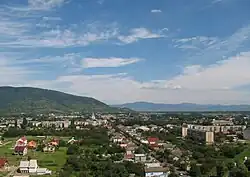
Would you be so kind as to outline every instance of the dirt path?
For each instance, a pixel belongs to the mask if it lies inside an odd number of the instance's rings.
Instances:
[[[9,141],[5,143],[0,145],[0,147],[4,146],[11,143],[13,141]]]
[[[17,171],[18,167],[13,166],[9,173],[4,177],[12,177],[15,173]]]

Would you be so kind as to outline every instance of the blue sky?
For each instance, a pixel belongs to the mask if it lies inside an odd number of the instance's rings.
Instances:
[[[205,104],[249,104],[250,89],[250,1],[244,0],[157,0],[153,1],[137,0],[48,0],[0,0],[0,85],[23,86],[29,86],[53,89],[79,95],[93,97],[110,104],[140,101],[147,101],[165,103],[178,103],[187,102]]]

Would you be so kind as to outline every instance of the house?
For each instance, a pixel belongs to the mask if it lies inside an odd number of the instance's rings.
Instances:
[[[55,152],[56,149],[55,146],[51,145],[52,144],[48,144],[43,148],[43,152]]]
[[[36,172],[37,175],[51,175],[52,172],[46,168],[38,168]]]
[[[19,169],[21,173],[29,173],[29,161],[20,161]]]
[[[20,161],[19,169],[21,173],[26,173],[33,174],[42,175],[51,174],[52,172],[46,168],[39,168],[37,162],[37,160],[33,159],[29,160],[31,161]]]
[[[145,167],[144,172],[145,170],[145,177],[168,177],[168,170],[167,168],[159,167]]]
[[[67,143],[69,144],[73,144],[77,142],[79,141],[74,139],[76,138],[72,137]]]
[[[8,164],[8,160],[5,158],[0,158],[0,169],[6,167]]]
[[[155,137],[148,137],[149,146],[150,145],[158,145],[158,143],[159,139]]]
[[[129,160],[133,161],[134,157],[134,154],[130,153],[132,154],[126,153],[125,152],[124,159],[125,160]]]
[[[37,160],[33,160],[35,159],[29,161],[29,173],[36,173],[38,167]]]
[[[14,153],[18,155],[22,155],[25,156],[26,155],[28,151],[26,146],[15,146],[14,151]]]
[[[145,154],[134,154],[134,158],[135,162],[146,162],[146,158],[147,159]]]
[[[14,153],[17,154],[22,155],[26,155],[27,153],[27,140],[25,136],[24,136],[20,138],[16,141],[14,148]]]
[[[51,139],[53,140],[49,143],[54,146],[58,146],[59,144],[59,140],[57,139]]]
[[[16,141],[15,147],[16,146],[27,146],[27,140],[25,136],[24,136],[20,138]]]
[[[35,149],[37,147],[37,143],[34,141],[30,141],[27,146],[29,149]]]

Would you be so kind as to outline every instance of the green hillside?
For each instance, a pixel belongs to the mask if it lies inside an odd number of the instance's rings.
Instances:
[[[120,109],[110,107],[104,103],[92,98],[88,97],[84,97],[76,96],[56,91],[44,89],[25,87],[0,87],[0,113],[38,113],[61,112],[94,112],[116,112]]]

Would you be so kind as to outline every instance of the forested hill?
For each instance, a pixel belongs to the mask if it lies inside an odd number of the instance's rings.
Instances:
[[[88,112],[112,112],[119,111],[119,109],[110,107],[104,103],[97,100],[93,98],[87,97],[76,96],[56,91],[44,89],[27,87],[0,87],[0,113],[5,113],[3,114],[10,113],[38,113],[61,112],[83,112],[81,111]]]

